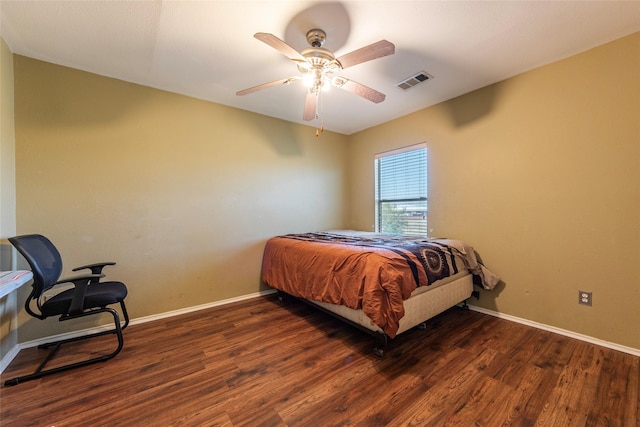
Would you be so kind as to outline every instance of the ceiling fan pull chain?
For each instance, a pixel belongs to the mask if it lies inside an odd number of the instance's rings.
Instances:
[[[318,90],[318,95],[316,99],[317,104],[316,113],[316,117],[317,125],[315,133],[316,138],[320,136],[318,135],[324,132],[324,128],[323,123],[320,117],[321,117],[321,113],[323,112],[322,95],[322,90]]]

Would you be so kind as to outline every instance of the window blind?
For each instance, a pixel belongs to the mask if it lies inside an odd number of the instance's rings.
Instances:
[[[376,230],[381,232],[427,237],[427,148],[421,145],[417,148],[409,149],[376,156],[375,164],[376,184]]]

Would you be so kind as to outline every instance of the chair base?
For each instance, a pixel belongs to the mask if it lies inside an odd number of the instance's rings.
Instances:
[[[121,306],[125,320],[124,325],[121,325],[119,314],[116,310],[109,308],[104,308],[85,312],[75,315],[64,316],[59,319],[62,321],[97,314],[102,312],[109,313],[113,316],[114,320],[115,329],[85,335],[55,342],[48,343],[38,346],[38,348],[48,348],[53,346],[43,361],[32,374],[16,377],[5,381],[4,386],[14,386],[20,383],[44,377],[48,375],[65,371],[97,363],[106,361],[114,357],[122,350],[124,342],[122,332],[129,323],[129,319],[124,302],[121,302]],[[117,334],[118,347],[111,353],[77,362],[45,370],[46,364],[52,359],[63,344],[87,339],[110,334]]]

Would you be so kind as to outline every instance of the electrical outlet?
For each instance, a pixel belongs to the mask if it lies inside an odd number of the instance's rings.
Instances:
[[[580,291],[579,292],[579,298],[578,303],[584,305],[592,306],[592,292]]]

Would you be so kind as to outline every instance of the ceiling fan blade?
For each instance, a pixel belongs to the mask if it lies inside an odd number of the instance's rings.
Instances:
[[[342,66],[343,69],[365,62],[375,59],[394,54],[395,48],[394,44],[386,40],[381,40],[377,42],[351,52],[341,56],[337,59]]]
[[[293,76],[295,77],[290,77],[283,79],[262,84],[255,86],[236,92],[236,95],[241,96],[245,95],[264,89],[276,86],[289,84],[290,83],[301,78],[301,77],[297,76]]]
[[[268,33],[261,33],[259,32],[254,35],[255,38],[259,40],[272,47],[281,53],[286,56],[291,60],[295,62],[306,62],[306,59],[297,51],[282,40],[272,34]]]
[[[362,84],[356,82],[352,80],[347,79],[343,77],[338,77],[334,79],[333,85],[337,87],[354,94],[362,97],[366,99],[375,103],[379,103],[385,100],[386,95]]]
[[[308,92],[306,97],[305,102],[303,117],[304,121],[310,121],[316,118],[317,101],[318,97],[318,92]]]

